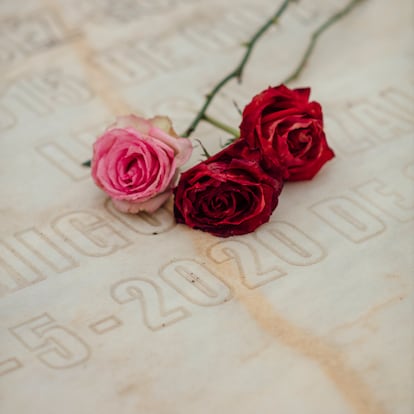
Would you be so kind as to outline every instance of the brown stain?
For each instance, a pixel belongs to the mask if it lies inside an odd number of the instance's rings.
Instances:
[[[370,324],[370,320],[379,312],[385,309],[394,304],[402,301],[406,297],[406,293],[401,293],[373,306],[368,310],[359,316],[355,319],[349,322],[336,326],[333,331],[341,330],[350,328],[356,325],[361,325],[366,327],[372,330],[372,328]]]
[[[117,394],[121,397],[125,397],[130,395],[135,396],[139,393],[144,394],[146,394],[150,388],[147,383],[141,381],[139,382],[135,382],[120,386],[117,390]]]
[[[118,395],[122,397],[129,394],[134,394],[137,392],[138,386],[138,385],[134,383],[132,384],[127,384],[126,386],[122,386],[121,388],[117,390]]]
[[[95,52],[82,32],[78,33],[76,37],[73,37],[73,33],[69,30],[65,21],[63,14],[55,0],[43,0],[43,2],[48,9],[52,10],[60,24],[66,36],[72,38],[70,45],[76,53],[85,72],[88,84],[92,87],[97,96],[105,105],[113,115],[127,114],[131,112],[131,107],[121,96],[118,92],[119,88],[111,80],[106,74],[92,63],[90,58]]]
[[[276,312],[272,304],[256,289],[250,289],[243,285],[236,265],[230,261],[216,266],[216,272],[231,288],[234,296],[234,300],[238,301],[255,321],[260,328],[280,343],[318,364],[323,373],[328,377],[342,395],[344,399],[354,410],[355,414],[387,414],[383,407],[373,396],[371,391],[361,378],[358,372],[350,366],[342,352],[332,344],[295,325]],[[208,246],[221,240],[209,235],[198,231],[190,233],[191,243],[197,257],[206,257],[206,251]]]
[[[385,279],[395,282],[401,289],[404,292],[410,291],[411,289],[411,284],[405,280],[403,276],[395,273],[388,273],[384,275]]]
[[[226,279],[232,286],[236,300],[245,308],[261,328],[279,342],[318,364],[320,368],[335,385],[344,398],[357,414],[382,414],[386,413],[379,403],[373,397],[370,390],[354,369],[350,367],[341,352],[332,345],[295,325],[287,320],[275,311],[272,305],[259,291],[246,288],[239,281],[239,275],[227,274]]]
[[[240,358],[240,361],[244,363],[251,360],[256,358],[259,356],[269,348],[272,344],[272,342],[271,341],[267,341],[264,345],[260,346],[259,348],[254,351],[247,354]]]
[[[384,410],[373,398],[368,388],[359,377],[356,371],[347,366],[345,359],[339,351],[319,338],[299,328],[274,311],[273,305],[256,290],[250,290],[241,284],[237,273],[233,271],[226,274],[226,280],[231,286],[235,295],[235,300],[241,303],[262,329],[281,343],[293,349],[302,355],[318,363],[323,372],[328,376],[345,398],[358,414],[385,414]],[[130,112],[130,107],[116,91],[117,89],[106,75],[92,64],[89,58],[93,54],[93,49],[82,34],[71,43],[78,56],[84,68],[89,82],[100,98],[110,111],[117,114]],[[44,0],[45,5],[53,10],[67,33],[67,28],[61,12],[54,0]],[[193,240],[195,249],[201,251],[201,257],[205,257],[205,234],[198,235]],[[134,387],[126,386],[121,392],[125,394],[131,392]],[[226,270],[232,269],[229,265]]]
[[[156,412],[165,412],[165,406],[164,402],[159,400],[154,394],[155,387],[152,379],[146,376],[142,376],[138,378],[132,378],[116,387],[116,393],[118,397],[125,405],[127,400],[135,407],[137,413]]]

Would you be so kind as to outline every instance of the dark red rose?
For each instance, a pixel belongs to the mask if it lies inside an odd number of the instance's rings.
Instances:
[[[263,152],[263,156],[271,160],[277,159],[285,168],[284,175],[285,180],[294,181],[312,179],[325,163],[334,157],[334,153],[328,146],[323,128],[323,117],[321,107],[318,102],[309,102],[310,88],[290,89],[283,85],[275,87],[270,87],[256,96],[244,109],[242,121],[240,127],[241,137],[247,140],[250,146],[260,148]]]
[[[182,174],[178,185],[175,189],[174,212],[177,223],[184,223],[193,228],[205,231],[217,236],[225,237],[244,234],[252,232],[262,224],[268,221],[278,202],[278,197],[283,186],[282,171],[274,162],[265,172],[261,152],[257,149],[251,149],[244,140],[238,140],[217,154],[193,167]]]

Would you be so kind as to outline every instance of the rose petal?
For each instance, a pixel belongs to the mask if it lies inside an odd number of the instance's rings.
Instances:
[[[243,118],[240,125],[241,139],[245,139],[250,146],[262,152],[265,163],[271,165],[279,162],[284,170],[284,178],[290,180],[311,179],[334,154],[328,145],[323,130],[323,118],[320,104],[316,102],[309,102],[310,88],[290,89],[283,85],[271,87],[256,95],[243,111]]]
[[[145,212],[152,213],[162,206],[168,199],[172,193],[172,190],[162,193],[157,195],[146,201],[141,202],[137,202],[124,200],[112,199],[114,206],[120,211],[126,213],[130,213],[134,214],[145,211]]]
[[[178,176],[178,167],[189,159],[193,147],[188,139],[177,138],[170,120],[165,117],[156,117],[150,120],[131,115],[118,118],[94,144],[94,153],[91,170],[95,183],[109,195],[120,210],[131,213],[142,210],[149,211],[154,211],[167,199]],[[165,132],[160,128],[166,128]]]

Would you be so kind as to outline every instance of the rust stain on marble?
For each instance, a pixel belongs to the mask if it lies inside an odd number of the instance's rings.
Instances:
[[[406,294],[402,293],[392,297],[387,300],[372,306],[372,307],[365,312],[360,315],[355,319],[337,326],[332,331],[336,331],[350,328],[356,325],[360,325],[364,326],[373,331],[376,330],[370,324],[370,320],[379,312],[389,307],[394,304],[402,301],[406,296]]]
[[[121,96],[117,91],[118,89],[112,82],[108,76],[91,62],[89,58],[93,55],[94,50],[88,42],[83,33],[78,33],[80,34],[69,43],[77,54],[87,77],[87,82],[91,85],[94,91],[111,113],[115,115],[126,114],[131,112],[130,106]],[[52,10],[62,27],[65,33],[68,37],[71,35],[59,6],[55,0],[43,0],[46,7]]]
[[[222,265],[220,269],[233,270],[226,272],[225,279],[234,292],[234,298],[242,305],[261,328],[279,342],[311,360],[316,362],[329,379],[334,383],[343,396],[358,414],[382,414],[386,413],[379,403],[374,399],[369,389],[354,369],[348,366],[345,358],[341,352],[332,345],[295,325],[283,317],[275,311],[272,304],[257,290],[250,290],[241,284],[239,277],[230,266]],[[86,38],[82,35],[71,44],[79,56],[88,78],[88,82],[92,84],[95,91],[111,112],[116,113],[130,112],[130,106],[116,93],[116,89],[106,75],[92,64],[89,59],[93,51]],[[206,238],[204,234],[197,234],[193,239],[195,249],[201,251],[200,257],[205,257]],[[53,0],[44,0],[47,6],[54,11],[65,28],[65,23],[58,6]],[[125,394],[133,391],[134,387],[128,385],[119,391]]]
[[[270,347],[272,343],[271,341],[268,341],[262,345],[257,349],[256,350],[245,355],[240,358],[240,361],[243,363],[249,361],[258,357]]]
[[[279,342],[318,364],[320,368],[336,387],[346,401],[354,410],[355,414],[387,414],[380,403],[376,401],[369,388],[360,377],[359,373],[354,369],[350,367],[341,351],[328,342],[293,324],[275,311],[273,305],[256,289],[250,289],[243,285],[239,273],[233,263],[229,262],[217,265],[217,272],[233,291],[234,299],[239,302],[256,322],[260,328]],[[198,257],[205,257],[206,246],[210,245],[208,241],[212,236],[194,232],[191,237],[193,247]]]
[[[338,349],[308,332],[304,331],[275,312],[272,304],[257,291],[248,289],[240,284],[234,277],[229,277],[235,295],[235,299],[239,301],[261,328],[280,342],[304,356],[316,362],[341,393],[345,399],[354,409],[357,414],[385,414],[384,410],[371,394],[371,392],[355,370],[348,366],[344,357]]]

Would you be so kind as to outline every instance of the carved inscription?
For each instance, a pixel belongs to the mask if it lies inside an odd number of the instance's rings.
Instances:
[[[86,155],[82,158],[86,159],[90,156],[90,152],[85,148],[80,148],[80,150],[76,151],[77,143],[71,143],[68,146],[68,141],[64,140],[60,142],[54,142],[42,144],[35,149],[47,160],[66,175],[76,181],[82,180],[90,177],[90,171],[81,165],[79,161],[81,157],[75,154],[83,153]]]
[[[61,237],[77,251],[85,256],[96,257],[106,256],[114,252],[131,244],[131,243],[116,227],[108,222],[105,217],[92,211],[84,211],[70,212],[53,219],[52,227]]]
[[[107,200],[105,203],[106,210],[112,215],[121,223],[122,223],[124,228],[139,234],[148,235],[154,235],[166,232],[176,225],[174,218],[170,212],[165,207],[158,209],[155,213],[151,214],[143,212],[139,214],[132,215],[119,212],[113,205],[111,201]]]
[[[13,237],[0,242],[0,296],[12,293],[44,280],[53,274],[66,272],[78,266],[81,257],[102,257],[113,254],[133,244],[138,236],[154,236],[171,230],[176,226],[172,213],[164,207],[153,214],[126,215],[118,212],[109,200],[105,200],[104,205],[107,214],[87,210],[67,212],[56,217],[51,221],[50,229],[40,230],[36,228],[30,228],[17,233]],[[292,267],[312,265],[322,260],[326,254],[324,247],[317,241],[292,224],[276,221],[262,226],[254,234],[243,238],[232,238],[219,241],[207,248],[206,255],[214,264],[230,264],[238,269],[242,283],[253,289],[288,274]],[[381,179],[376,178],[356,186],[352,196],[337,196],[324,199],[308,207],[322,222],[353,243],[362,243],[379,235],[386,230],[385,217],[391,217],[402,222],[412,221],[414,217],[414,200],[411,192],[403,189],[392,187]],[[172,262],[164,267],[160,275],[171,286],[195,303],[209,306],[228,299],[225,285],[215,282],[208,265],[182,261],[180,265]],[[409,180],[406,188],[410,188],[412,164],[406,164],[400,172],[400,183]],[[381,211],[380,215],[374,213],[367,204]],[[195,284],[189,287],[188,282]]]
[[[363,242],[382,233],[385,229],[385,224],[378,218],[371,213],[365,208],[355,201],[346,197],[341,196],[339,197],[331,197],[314,204],[311,209],[317,216],[331,227],[340,233],[352,242],[359,243]]]
[[[83,8],[84,19],[91,20],[97,23],[105,24],[112,23],[125,23],[132,22],[136,23],[140,18],[161,12],[178,5],[178,4],[184,0],[141,0],[137,2],[136,0],[119,0],[115,2],[111,0],[92,0],[84,4],[85,2],[75,3]]]
[[[7,374],[17,370],[23,367],[22,363],[17,359],[15,358],[11,358],[3,361],[0,361],[0,377]]]
[[[29,56],[46,48],[52,47],[64,41],[65,33],[54,13],[46,9],[42,9],[26,15],[7,19],[0,23],[0,67],[2,68],[6,65],[18,62]]]
[[[20,244],[18,249],[17,249],[4,242],[0,242],[0,268],[2,271],[0,274],[0,296],[3,296],[7,294],[24,288],[31,284],[39,282],[46,278],[38,268],[24,256],[24,253],[18,250],[25,248]]]
[[[400,90],[390,86],[372,98],[337,108],[334,113],[325,113],[327,135],[334,149],[345,155],[350,155],[374,148],[385,140],[400,137],[401,133],[410,131],[414,125],[409,116],[407,107],[413,104],[414,99]],[[92,144],[101,131],[101,126],[94,126],[63,137],[59,141],[55,139],[43,143],[36,148],[37,152],[62,173],[75,181],[84,180],[90,178],[90,171],[80,164],[91,156],[91,148]],[[174,119],[179,123],[186,124],[191,118],[199,102],[195,97],[180,98],[168,97],[153,105],[152,113],[174,113]],[[237,122],[239,117],[232,101],[236,101],[241,108],[250,98],[242,89],[231,86],[216,100],[216,108],[219,113]],[[0,128],[9,128],[15,125],[17,117],[11,112],[0,104]],[[137,62],[132,62],[133,71],[143,70]],[[125,81],[135,76],[132,72],[128,75],[118,75]],[[49,106],[43,108],[41,104],[37,110],[47,114]],[[159,67],[169,64],[157,62],[153,64],[153,69]],[[134,58],[132,53],[127,50],[128,59]],[[206,88],[201,88],[199,93],[204,94]],[[384,122],[378,123],[379,116]],[[117,47],[115,53],[120,53]],[[136,41],[132,43],[136,48]],[[388,126],[384,126],[385,121]]]
[[[405,177],[409,178],[409,179],[414,181],[414,162],[412,162],[408,164],[403,168],[403,173]]]
[[[34,353],[39,360],[45,365],[50,368],[57,369],[66,369],[83,363],[90,357],[90,348],[83,340],[74,333],[66,328],[56,323],[54,319],[46,313],[45,313],[28,320],[10,329],[10,331],[25,348]]]
[[[3,105],[0,105],[0,131],[9,129],[16,125],[17,119],[17,117],[8,109]]]
[[[260,260],[262,256],[260,250],[251,244],[243,241],[232,239],[234,240],[225,240],[217,243],[209,248],[208,255],[211,259],[217,263],[223,263],[231,260],[235,262],[244,285],[252,289],[265,284],[282,276],[286,275],[286,272],[273,264],[268,268],[264,268],[264,267]]]
[[[141,305],[142,317],[144,324],[150,329],[155,331],[174,323],[189,316],[189,312],[184,307],[179,307],[168,309],[165,303],[164,296],[160,287],[155,282],[140,278],[133,278],[131,279],[123,280],[115,284],[111,289],[111,296],[118,303],[123,304],[134,301],[138,301]]]
[[[239,46],[241,42],[245,40],[247,34],[252,32],[257,25],[262,21],[263,15],[259,9],[253,7],[246,10],[232,10],[227,13],[207,17],[201,16],[190,25],[184,25],[177,30],[174,36],[167,36],[154,38],[149,42],[137,42],[135,38],[101,51],[91,58],[94,63],[120,83],[138,83],[174,69],[185,67],[193,63],[199,63],[201,58],[206,59],[209,52],[221,50]],[[177,48],[177,43],[184,46]]]
[[[254,235],[261,244],[285,262],[295,266],[308,266],[320,262],[326,255],[324,249],[318,242],[290,223],[279,221],[264,225]]]
[[[166,60],[164,56],[155,54],[153,46],[142,42],[138,43],[134,39],[129,42],[119,44],[115,47],[101,52],[95,56],[94,63],[98,65],[116,80],[123,83],[135,82],[139,82],[152,77],[167,70],[172,68],[173,62]]]
[[[383,105],[379,97],[378,98],[369,102],[359,102],[352,105],[349,109],[350,114],[356,118],[360,123],[368,129],[371,130],[376,139],[385,140],[392,140],[404,133],[411,131],[413,125],[413,121],[407,118],[405,114],[398,111],[398,107],[391,110]]]
[[[226,282],[226,273],[218,275],[210,269],[228,263],[238,271],[241,282],[250,289],[255,289],[288,274],[294,268],[313,265],[324,259],[327,253],[321,243],[291,223],[275,221],[265,224],[253,234],[240,238],[229,238],[206,246],[204,261],[182,258],[167,262],[151,278],[133,277],[117,281],[110,286],[110,294],[115,303],[123,305],[139,303],[141,318],[145,326],[153,332],[175,324],[191,315],[183,301],[198,306],[207,307],[218,306],[232,299],[232,290]],[[55,219],[52,226],[58,235],[75,250],[87,256],[97,257],[113,253],[133,242],[124,233],[149,235],[158,227],[161,232],[170,229],[171,219],[166,210],[154,218],[135,218],[118,220],[118,213],[107,203],[106,208],[113,218],[110,222],[104,216],[85,211],[68,213]],[[9,329],[15,338],[45,366],[54,369],[64,369],[76,366],[87,361],[91,354],[89,345],[71,330],[59,324],[48,313],[43,313]],[[21,246],[16,250],[5,244],[5,249],[0,250],[3,268],[11,272],[6,287],[13,291],[44,279],[39,269],[27,260],[27,251],[31,252],[31,260],[38,265],[42,263],[57,272],[64,272],[77,262],[53,239],[33,228],[16,234],[15,246]],[[384,222],[359,202],[348,196],[337,196],[328,198],[312,205],[309,209],[326,224],[351,242],[359,244],[379,235],[387,229]],[[356,187],[353,195],[359,196],[391,217],[403,222],[413,219],[413,203],[406,195],[387,185],[382,180],[375,178]],[[96,320],[88,328],[99,336],[120,327],[123,323],[119,316],[111,315]],[[10,358],[0,363],[0,376],[12,372],[22,366],[18,358]],[[410,163],[404,166],[400,172],[409,179]],[[28,269],[32,272],[19,273]],[[14,255],[14,261],[9,259]],[[20,262],[20,268],[15,265]]]
[[[78,181],[90,178],[90,169],[86,168],[82,165],[80,160],[84,161],[91,158],[92,154],[92,146],[97,137],[102,130],[102,126],[96,125],[61,136],[58,141],[55,137],[48,141],[36,147],[38,153],[61,172],[74,181]]]
[[[113,330],[121,326],[122,325],[122,321],[118,318],[115,316],[111,316],[104,318],[97,321],[89,325],[90,329],[95,333],[99,335],[100,335]]]
[[[249,241],[231,240],[224,240],[212,246],[208,252],[209,257],[217,263],[223,263],[229,260],[234,260],[237,265],[242,281],[246,286],[252,289],[265,284],[280,277],[288,274],[289,265],[298,266],[307,266],[321,261],[326,254],[322,246],[317,242],[289,223],[276,221],[276,222],[266,224],[257,230]],[[273,253],[271,264],[269,268],[263,268],[264,259],[268,257],[269,252]]]
[[[104,315],[98,315],[87,327],[96,339],[123,326],[125,321],[116,312],[134,312],[143,323],[142,328],[157,332],[191,316],[190,310],[198,306],[210,309],[232,300],[233,291],[226,281],[225,269],[234,269],[241,282],[250,289],[255,289],[277,280],[295,270],[321,262],[327,255],[322,243],[291,223],[272,221],[250,236],[216,241],[205,247],[201,258],[165,258],[149,277],[133,275],[121,280],[117,274],[107,287],[113,308]],[[105,200],[100,211],[67,211],[52,218],[47,228],[28,227],[0,242],[0,297],[77,268],[83,257],[96,258],[110,256],[130,246],[174,229],[176,224],[169,208],[162,208],[154,214],[125,215],[115,209],[110,200]],[[147,43],[130,38],[91,56],[91,61],[121,84],[138,83],[203,60],[203,54],[237,48],[262,22],[265,13],[259,7],[251,7],[207,17],[203,16],[193,25],[182,24],[174,36],[162,36]],[[338,237],[360,245],[382,234],[386,229],[386,217],[405,223],[414,220],[414,193],[393,186],[385,179],[374,177],[351,188],[352,196],[340,195],[320,200],[308,209],[321,220],[321,225],[333,229]],[[340,152],[349,156],[375,147],[411,131],[414,123],[409,109],[414,96],[391,86],[370,98],[350,103],[334,113],[326,115],[328,135]],[[45,117],[62,109],[88,103],[93,97],[93,92],[82,78],[59,69],[22,75],[0,91],[0,132],[11,129],[28,117]],[[41,313],[10,327],[9,331],[23,352],[29,353],[47,369],[63,370],[84,365],[91,358],[91,347],[78,333],[55,320],[49,313]],[[13,64],[64,41],[64,31],[55,15],[47,9],[0,23],[0,65]],[[91,171],[81,166],[81,162],[90,157],[91,145],[97,134],[92,130],[73,133],[61,139],[51,139],[36,146],[37,154],[74,182],[89,179]],[[113,23],[136,22],[140,17],[175,6],[185,0],[93,0],[87,5],[79,5],[94,22]],[[199,102],[194,98],[165,98],[155,104],[155,113],[168,113],[176,111],[178,119],[186,121],[191,118]],[[242,106],[250,97],[231,87],[218,98],[216,108],[223,116],[234,117],[234,109],[229,103],[233,98]],[[317,17],[315,5],[294,2],[289,12],[293,18],[306,25]],[[0,378],[24,367],[13,351],[12,357],[0,361]],[[403,166],[402,174],[409,180],[414,180],[414,163]],[[184,47],[172,47],[178,43]]]
[[[358,186],[356,189],[359,195],[378,208],[390,216],[393,217],[399,221],[404,222],[410,221],[414,219],[414,192],[407,187],[408,191],[402,192],[395,189],[391,186],[384,183],[383,180],[376,178]]]
[[[20,243],[26,247],[26,257],[31,257],[27,255],[29,252],[34,255],[47,264],[55,271],[59,273],[72,269],[76,264],[75,260],[63,250],[55,243],[35,228],[26,230],[16,233],[15,238],[20,241]],[[33,262],[36,260],[30,260]]]
[[[333,147],[346,155],[367,150],[380,144],[385,141],[399,138],[403,134],[412,131],[414,124],[413,116],[409,114],[409,108],[413,105],[414,97],[394,87],[389,87],[379,92],[379,94],[370,98],[351,103],[335,109],[335,112],[328,112],[325,114],[326,124],[326,133],[332,143]]]
[[[79,260],[82,256],[91,257],[102,257],[113,254],[119,250],[131,245],[136,239],[137,235],[157,235],[169,230],[176,224],[170,212],[163,207],[154,214],[125,215],[118,212],[108,203],[106,207],[111,215],[99,214],[94,211],[74,211],[61,214],[53,219],[49,229],[41,230],[33,227],[17,233],[12,237],[0,242],[0,297],[25,288],[33,284],[40,282],[53,275],[71,270],[79,266]]]
[[[46,278],[45,274],[51,270],[55,273],[61,273],[74,268],[78,265],[77,261],[60,247],[58,242],[54,241],[44,233],[35,228],[31,228],[26,230],[16,233],[14,238],[0,243],[0,270],[3,269],[5,273],[0,273],[0,296],[4,295],[6,292],[21,289],[29,285],[43,280]],[[6,273],[8,277],[4,277]]]
[[[233,9],[226,13],[217,16],[207,18],[200,16],[193,24],[184,26],[182,30],[183,37],[192,45],[197,49],[209,51],[222,51],[228,48],[237,46],[250,36],[255,27],[259,27],[264,17],[263,11],[256,7],[250,7],[242,9]]]
[[[214,306],[228,301],[232,297],[231,288],[215,275],[204,265],[196,261],[188,259],[181,259],[172,262],[161,268],[160,273],[161,278],[179,293],[191,302],[203,306]]]
[[[7,111],[0,112],[0,119],[4,119],[0,124],[4,124],[8,128],[13,125],[13,122],[20,121],[22,116],[44,116],[49,115],[55,112],[60,108],[64,108],[85,103],[92,99],[93,95],[92,91],[83,80],[74,75],[65,73],[59,69],[51,69],[35,74],[25,75],[15,79],[8,86],[0,96],[0,108],[7,108]]]

